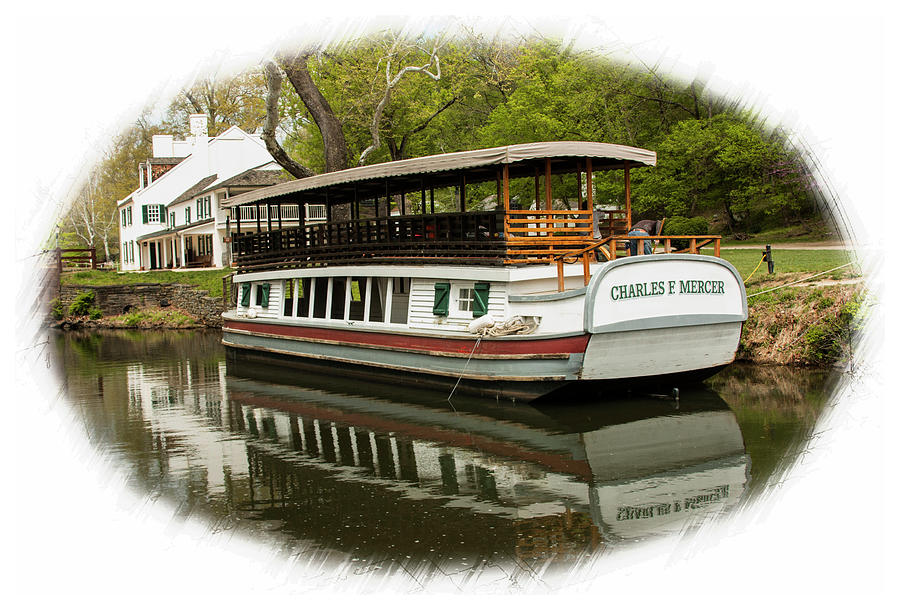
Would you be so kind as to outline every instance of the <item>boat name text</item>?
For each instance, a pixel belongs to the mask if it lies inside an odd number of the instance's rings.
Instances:
[[[613,286],[610,291],[610,296],[613,301],[637,298],[677,294],[725,294],[725,282],[717,280],[669,280],[667,281],[654,281],[617,285]]]

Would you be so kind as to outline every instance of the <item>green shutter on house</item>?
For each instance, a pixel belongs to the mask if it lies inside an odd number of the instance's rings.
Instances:
[[[148,222],[148,207],[147,205],[143,205],[141,206],[142,212],[142,222],[145,224],[149,223]]]
[[[159,205],[160,221],[160,222],[164,222],[167,217],[166,209],[166,205]]]
[[[440,316],[447,316],[449,312],[450,288],[450,283],[435,283],[434,288],[434,296],[433,315]]]
[[[242,284],[241,299],[241,306],[246,307],[250,306],[250,300],[251,286],[247,283]]]
[[[269,299],[270,285],[269,283],[265,283],[258,286],[261,291],[261,299],[260,306],[264,308],[268,308]]]
[[[480,317],[486,315],[488,311],[489,291],[490,287],[490,283],[474,283],[473,313],[475,317]]]

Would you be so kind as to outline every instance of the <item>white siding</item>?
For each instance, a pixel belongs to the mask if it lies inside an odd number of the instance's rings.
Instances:
[[[436,282],[448,282],[444,279],[422,279],[416,278],[411,281],[409,308],[409,327],[414,328],[421,328],[466,331],[469,323],[475,318],[471,312],[455,312],[455,305],[451,302],[450,313],[447,317],[439,317],[432,314],[434,303],[434,286]],[[498,322],[507,319],[507,283],[493,282],[490,285],[488,304],[488,313]],[[451,288],[451,301],[457,299],[457,289],[461,287],[473,287],[475,282],[457,281],[449,281]]]

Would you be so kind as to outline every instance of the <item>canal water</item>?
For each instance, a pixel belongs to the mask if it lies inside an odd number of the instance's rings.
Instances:
[[[53,333],[51,344],[63,390],[91,442],[121,470],[138,493],[174,508],[180,516],[203,517],[214,531],[226,531],[274,547],[293,561],[322,565],[348,579],[400,573],[421,590],[499,580],[527,590],[529,581],[598,568],[622,550],[665,537],[683,536],[712,521],[726,519],[746,503],[765,494],[804,449],[836,379],[821,371],[734,365],[699,388],[682,390],[677,401],[668,396],[590,397],[578,402],[533,405],[442,394],[333,378],[306,378],[299,371],[229,362],[216,331],[107,331]]]

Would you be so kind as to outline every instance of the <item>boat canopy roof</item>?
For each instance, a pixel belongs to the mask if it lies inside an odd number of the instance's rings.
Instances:
[[[225,208],[262,202],[270,203],[301,200],[311,202],[329,200],[333,203],[343,200],[364,199],[385,195],[386,189],[385,183],[390,182],[389,192],[414,191],[420,188],[433,188],[458,184],[462,174],[469,183],[497,180],[497,172],[501,166],[508,165],[511,177],[533,176],[538,162],[552,161],[554,174],[586,170],[583,161],[591,158],[593,171],[622,169],[627,161],[632,167],[656,165],[656,152],[634,147],[604,143],[573,141],[557,141],[519,144],[469,151],[455,152],[357,167],[282,183],[238,195],[222,203]]]

